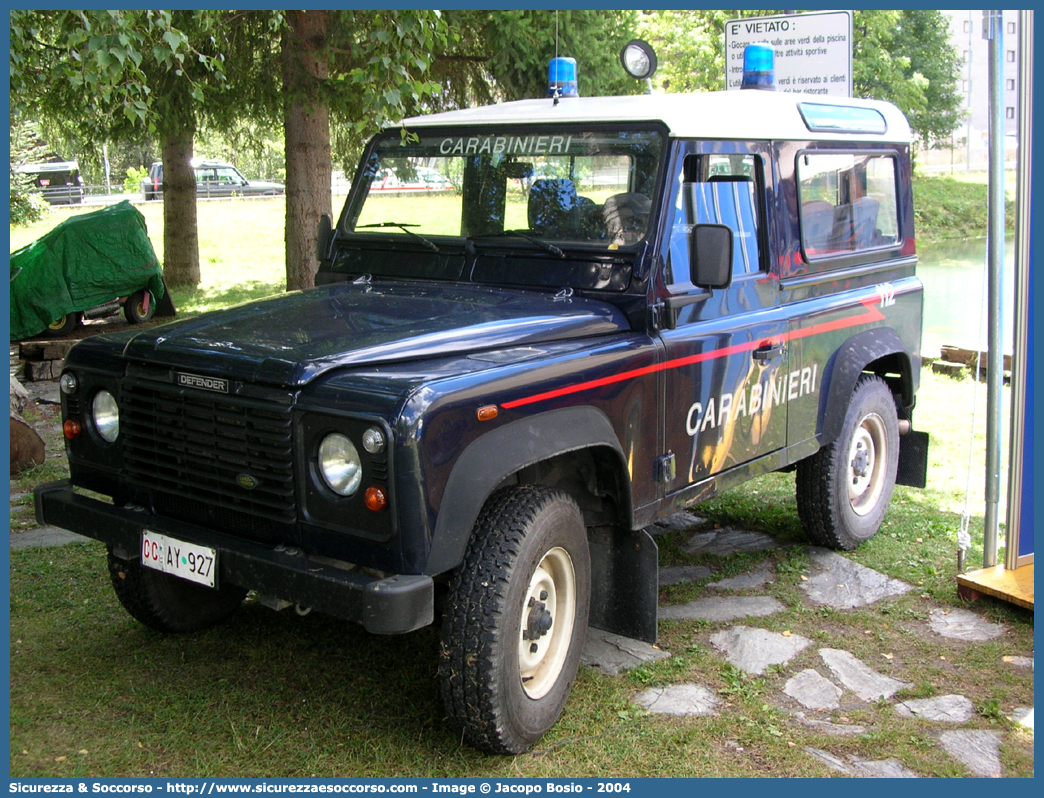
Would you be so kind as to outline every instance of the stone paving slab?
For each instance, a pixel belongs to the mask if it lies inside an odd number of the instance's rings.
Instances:
[[[833,709],[840,707],[840,698],[843,692],[840,688],[813,669],[806,669],[791,677],[784,686],[783,692],[808,709]]]
[[[659,585],[662,586],[695,581],[713,576],[713,572],[709,567],[703,566],[666,566],[659,568]]]
[[[869,761],[852,758],[847,761],[828,752],[806,746],[805,751],[833,769],[850,776],[862,778],[920,778],[917,774],[905,767],[899,760],[892,758],[884,760]]]
[[[874,570],[861,565],[826,549],[816,548],[811,551],[812,564],[820,570],[801,586],[813,603],[844,609],[869,605],[882,599],[900,595],[910,590],[912,586],[899,580],[890,578]]]
[[[988,622],[975,613],[968,610],[958,608],[948,609],[937,608],[929,611],[929,628],[935,633],[947,638],[976,642],[983,642],[997,638],[1004,634],[1005,628],[1000,625]]]
[[[935,722],[964,723],[971,719],[975,711],[972,701],[966,697],[961,695],[950,694],[931,698],[908,700],[895,705],[895,710],[900,716],[910,718],[918,718]]]
[[[706,519],[687,511],[682,511],[659,521],[645,528],[648,533],[653,536],[659,536],[676,531],[687,531],[695,527],[701,526],[707,523]]]
[[[780,545],[772,538],[759,532],[740,530],[724,529],[710,532],[698,533],[694,535],[682,546],[683,550],[690,554],[708,554],[721,557],[728,556],[736,553],[776,549]]]
[[[40,547],[54,547],[76,542],[86,542],[91,539],[53,526],[47,526],[11,534],[11,548],[16,549]]]
[[[1001,733],[985,730],[956,730],[943,733],[940,737],[940,742],[944,750],[976,776],[992,778],[1001,777],[1001,763],[999,757],[999,750],[1002,739]]]
[[[664,687],[650,688],[637,695],[634,701],[652,713],[676,716],[697,716],[713,714],[720,700],[713,690],[702,685],[686,683]]]
[[[591,627],[588,631],[581,657],[582,662],[599,670],[609,676],[617,676],[620,672],[647,662],[651,662],[667,658],[670,654],[641,641],[617,635]]]
[[[755,569],[747,573],[708,584],[708,587],[723,590],[734,590],[757,589],[768,583],[773,579],[774,573],[770,564],[762,563]]]
[[[658,613],[660,620],[682,620],[693,619],[713,621],[726,621],[749,617],[762,617],[784,610],[785,606],[775,598],[760,596],[750,597],[714,597],[698,599],[685,604],[661,607]]]
[[[856,736],[866,734],[867,730],[865,726],[852,724],[839,724],[828,721],[820,720],[809,718],[802,712],[797,712],[794,716],[805,726],[811,728],[816,731],[822,733],[832,736]]]
[[[792,659],[811,644],[811,640],[795,634],[788,635],[770,632],[764,629],[735,626],[712,635],[710,641],[713,646],[723,653],[729,663],[749,674],[760,675],[771,665],[784,664]]]
[[[1004,656],[1002,659],[1003,662],[1022,668],[1034,669],[1034,657],[1014,656]]]
[[[1014,722],[1033,732],[1034,728],[1034,707],[1016,707],[1009,717]]]
[[[820,649],[819,654],[836,678],[847,688],[864,701],[874,701],[881,698],[890,698],[898,691],[911,685],[876,672],[849,652],[836,649]]]

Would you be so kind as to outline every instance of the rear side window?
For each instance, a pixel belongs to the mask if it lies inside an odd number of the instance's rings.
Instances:
[[[799,190],[799,219],[802,248],[807,259],[836,256],[896,244],[899,240],[897,170],[897,159],[890,154],[819,152],[805,152],[798,155],[797,173]]]

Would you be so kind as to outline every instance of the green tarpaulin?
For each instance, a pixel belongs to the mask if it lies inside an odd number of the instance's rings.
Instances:
[[[143,215],[127,201],[94,212],[71,217],[34,242],[11,254],[10,313],[11,341],[21,340],[40,333],[52,322],[68,314],[86,310],[147,287],[157,300],[164,294],[161,267],[146,231],[146,224]]]

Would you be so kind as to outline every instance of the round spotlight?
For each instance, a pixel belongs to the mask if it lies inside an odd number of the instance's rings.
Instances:
[[[632,77],[638,80],[647,80],[655,73],[657,66],[657,58],[652,46],[640,39],[636,39],[627,43],[621,51],[620,56],[621,63],[626,72]]]

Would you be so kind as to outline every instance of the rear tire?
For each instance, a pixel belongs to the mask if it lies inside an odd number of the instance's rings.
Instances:
[[[492,753],[517,754],[527,751],[558,721],[574,681],[586,635],[590,595],[590,559],[585,524],[575,501],[561,490],[529,485],[506,488],[490,497],[478,518],[466,556],[453,582],[443,622],[439,669],[442,696],[450,725],[472,746]]]
[[[139,562],[117,558],[109,548],[108,555],[108,567],[112,584],[118,600],[132,617],[151,629],[166,633],[184,633],[202,630],[226,620],[239,607],[246,595],[247,590],[233,585],[224,585],[217,590],[145,567]]]
[[[864,374],[858,381],[852,395],[840,433],[835,441],[799,463],[797,468],[796,491],[799,515],[806,533],[814,543],[836,549],[851,550],[875,535],[880,528],[894,489],[899,451],[898,421],[895,400],[886,383],[879,377]]]
[[[142,289],[131,294],[126,300],[123,308],[125,317],[130,324],[141,324],[150,321],[153,317],[155,313],[155,299],[147,289]],[[149,304],[147,312],[144,307],[145,294],[149,293]]]

